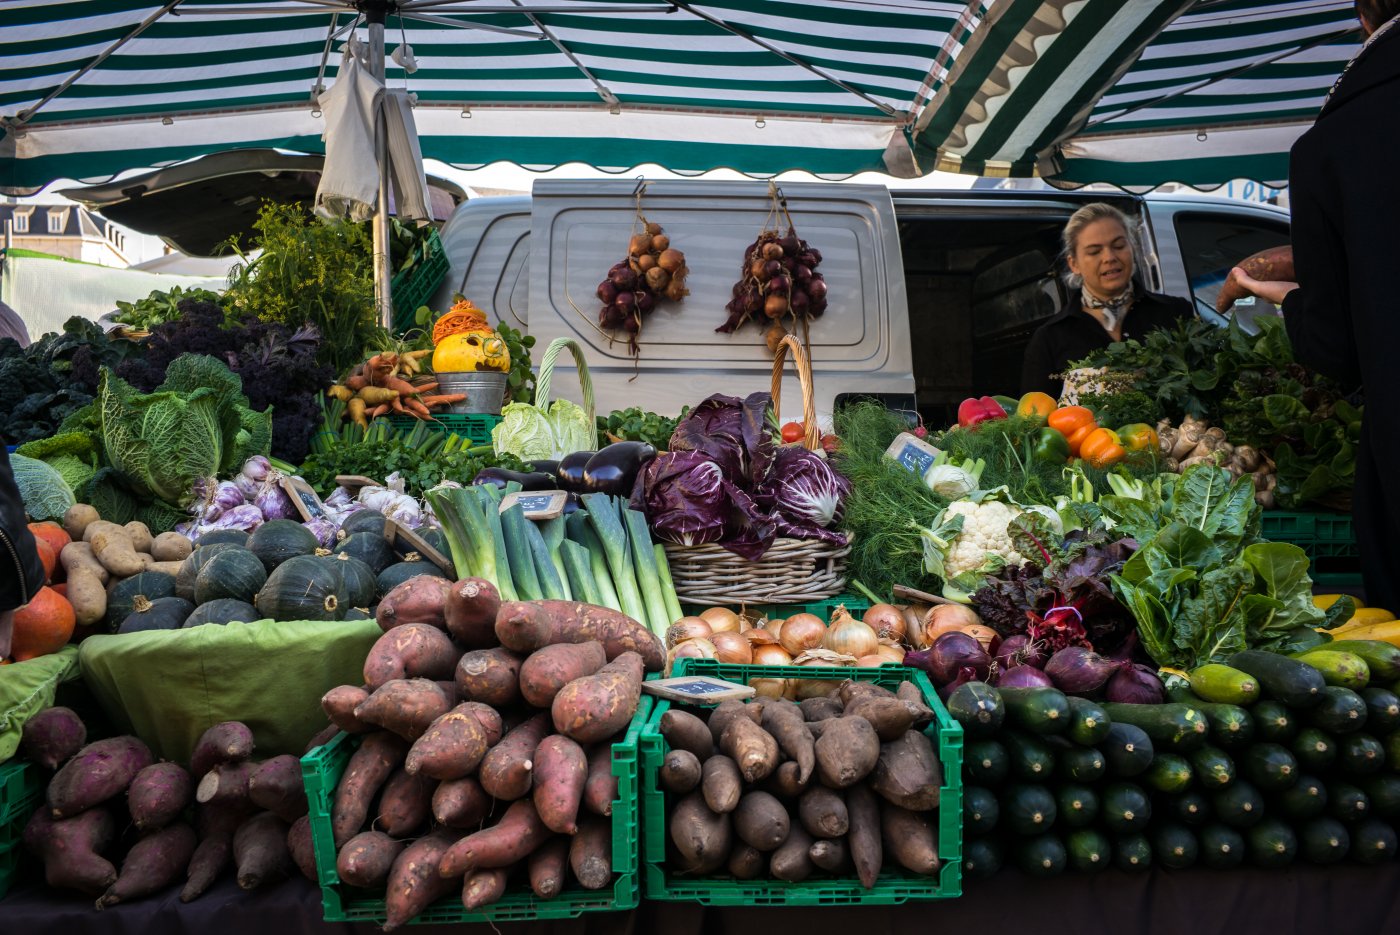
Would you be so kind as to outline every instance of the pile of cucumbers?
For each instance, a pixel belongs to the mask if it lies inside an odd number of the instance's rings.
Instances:
[[[1255,866],[1280,869],[1301,861],[1322,866],[1347,859],[1371,865],[1396,858],[1400,809],[1400,648],[1380,641],[1335,642],[1295,658],[1251,649],[1169,681],[1167,704],[1115,704],[1067,695],[1053,688],[994,688],[978,681],[961,685],[948,698],[948,710],[964,726],[964,873],[971,878],[991,876],[1006,865],[1037,875],[1119,869]]]

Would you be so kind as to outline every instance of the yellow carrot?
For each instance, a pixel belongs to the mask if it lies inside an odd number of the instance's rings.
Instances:
[[[366,403],[376,405],[391,401],[399,396],[399,390],[367,386],[359,391],[358,397]]]
[[[350,418],[357,424],[363,428],[368,429],[368,422],[365,415],[366,409],[366,404],[365,400],[358,398],[352,398],[348,404],[348,410]]]

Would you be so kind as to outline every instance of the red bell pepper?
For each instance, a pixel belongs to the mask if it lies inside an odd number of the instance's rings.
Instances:
[[[1006,411],[995,399],[989,396],[978,398],[968,398],[961,403],[958,410],[958,425],[965,428],[975,426],[983,422],[1006,418]]]

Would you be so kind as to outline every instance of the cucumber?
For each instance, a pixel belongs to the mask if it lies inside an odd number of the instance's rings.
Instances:
[[[1361,782],[1361,787],[1370,799],[1374,815],[1381,820],[1394,821],[1400,818],[1400,776],[1387,774],[1369,777]]]
[[[1073,832],[1066,837],[1065,842],[1070,868],[1080,872],[1096,872],[1107,867],[1112,860],[1112,848],[1108,838],[1096,829],[1084,828]]]
[[[965,749],[964,769],[969,780],[980,785],[989,786],[998,785],[1006,779],[1010,769],[1010,758],[1005,747],[996,740],[980,739],[968,743]]]
[[[1056,774],[1059,778],[1075,782],[1093,782],[1102,778],[1106,770],[1106,762],[1104,754],[1099,749],[1074,746],[1056,754]]]
[[[1388,689],[1377,687],[1368,687],[1360,693],[1367,706],[1367,718],[1366,722],[1368,731],[1375,735],[1386,735],[1400,728],[1400,697]]]
[[[1369,776],[1382,770],[1385,766],[1385,751],[1380,742],[1370,735],[1358,733],[1345,736],[1338,741],[1338,766],[1343,773],[1353,776]]]
[[[1357,861],[1364,864],[1379,864],[1393,859],[1397,851],[1397,836],[1395,830],[1388,824],[1375,820],[1365,820],[1356,825],[1352,830],[1352,844],[1350,854]]]
[[[1249,674],[1236,668],[1219,664],[1206,664],[1192,671],[1189,676],[1190,689],[1204,701],[1237,705],[1249,705],[1260,699],[1260,682]]]
[[[1358,692],[1368,685],[1371,675],[1366,660],[1356,654],[1338,650],[1331,644],[1325,644],[1322,648],[1314,649],[1291,657],[1311,666],[1319,671],[1328,685],[1344,687]]]
[[[1316,669],[1297,660],[1273,653],[1256,650],[1246,650],[1230,656],[1229,665],[1255,677],[1267,695],[1291,707],[1302,709],[1312,706],[1321,700],[1321,692],[1326,683],[1321,673]]]
[[[946,706],[950,715],[962,725],[966,738],[993,737],[1000,729],[1005,718],[1005,707],[997,690],[982,682],[967,682],[955,689],[947,699]]]
[[[1202,745],[1206,740],[1208,725],[1204,714],[1198,709],[1180,703],[1144,704],[1107,703],[1103,706],[1114,724],[1127,723],[1142,728],[1156,745],[1180,751],[1188,751]]]
[[[1378,681],[1390,682],[1400,678],[1400,648],[1390,643],[1378,640],[1356,640],[1342,639],[1324,645],[1323,649],[1347,652],[1361,657],[1367,664],[1372,678]]]
[[[1326,793],[1327,797],[1327,813],[1349,825],[1368,819],[1371,815],[1371,807],[1369,798],[1363,790],[1349,783],[1338,781],[1327,783]]]
[[[964,876],[970,879],[986,879],[999,873],[1003,865],[1003,846],[996,837],[969,838],[964,844],[962,867]]]
[[[1139,778],[1143,784],[1159,792],[1170,794],[1180,793],[1190,787],[1193,777],[1191,764],[1183,755],[1169,752],[1157,753],[1149,767]]]
[[[1099,796],[1089,787],[1072,783],[1060,786],[1055,792],[1057,811],[1057,819],[1061,825],[1074,829],[1082,828],[1094,822],[1100,811]]]
[[[1151,844],[1144,834],[1130,834],[1117,837],[1113,843],[1113,857],[1115,866],[1122,870],[1130,872],[1150,870],[1153,855]]]
[[[1105,758],[1108,772],[1119,777],[1128,778],[1140,774],[1150,766],[1155,753],[1152,741],[1142,729],[1133,725],[1114,722],[1099,747]]]
[[[1071,721],[1065,736],[1076,743],[1086,746],[1093,746],[1103,740],[1111,726],[1111,722],[1107,714],[1099,704],[1091,700],[1074,696],[1067,696]]]
[[[1327,733],[1317,728],[1309,727],[1304,729],[1292,740],[1290,747],[1300,766],[1304,769],[1314,772],[1323,772],[1329,769],[1337,758],[1337,746],[1335,740]]]
[[[1148,826],[1152,812],[1150,799],[1141,787],[1133,783],[1115,782],[1106,786],[1102,793],[1100,802],[1103,824],[1111,831],[1118,834],[1127,834],[1140,832]]]
[[[1055,757],[1050,747],[1043,739],[1028,734],[1013,732],[1007,732],[1001,737],[1009,758],[1010,773],[1013,777],[1030,782],[1046,782],[1052,777],[1055,765]]]
[[[1245,839],[1233,828],[1220,823],[1207,824],[1201,831],[1199,838],[1201,863],[1213,869],[1228,869],[1240,866],[1246,855]]]
[[[1259,789],[1267,791],[1280,791],[1288,788],[1296,783],[1301,773],[1297,759],[1283,745],[1272,743],[1260,743],[1252,746],[1242,757],[1242,769],[1245,776]]]
[[[1023,784],[1008,787],[1001,799],[1001,824],[1014,833],[1029,836],[1040,835],[1048,831],[1055,823],[1057,816],[1056,800],[1044,786]]]
[[[1257,739],[1270,742],[1284,743],[1293,737],[1299,728],[1292,712],[1285,706],[1277,702],[1265,700],[1258,703],[1250,710],[1254,719]]]
[[[1266,817],[1247,831],[1246,836],[1249,854],[1254,864],[1267,869],[1278,869],[1285,868],[1292,864],[1298,854],[1298,840],[1292,828],[1276,818]]]
[[[1187,689],[1178,687],[1168,690],[1167,695],[1171,701],[1187,704],[1203,712],[1207,716],[1209,741],[1222,749],[1233,750],[1248,744],[1254,737],[1254,720],[1245,708],[1232,704],[1207,702],[1200,699]]]
[[[1016,862],[1022,871],[1032,876],[1047,877],[1063,873],[1068,864],[1068,856],[1065,846],[1055,834],[1042,834],[1021,842],[1014,848]]]
[[[1168,869],[1185,869],[1195,864],[1199,855],[1199,846],[1196,836],[1184,825],[1169,822],[1158,825],[1153,831],[1151,837],[1154,856],[1162,866]]]
[[[1255,786],[1243,780],[1238,780],[1229,787],[1211,796],[1212,810],[1221,822],[1239,829],[1250,827],[1264,817],[1265,801]]]
[[[1196,790],[1189,790],[1174,797],[1171,801],[1171,810],[1177,820],[1188,825],[1201,825],[1206,821],[1209,815],[1209,803],[1205,795]]]
[[[1191,769],[1204,789],[1208,791],[1222,789],[1230,785],[1236,778],[1236,769],[1234,761],[1220,749],[1208,745],[1192,752],[1190,757]]]
[[[999,690],[1006,712],[1007,719],[1013,724],[1037,734],[1062,734],[1070,725],[1070,708],[1065,695],[1057,689],[1047,688],[1004,688]]]
[[[964,827],[969,835],[985,835],[995,830],[999,817],[999,805],[996,795],[984,787],[968,785],[963,790],[963,821]]]
[[[1309,820],[1301,826],[1300,832],[1302,855],[1309,862],[1316,865],[1331,865],[1339,862],[1346,857],[1350,848],[1350,836],[1345,826],[1334,818],[1318,817]]]
[[[1278,806],[1287,817],[1296,821],[1322,816],[1326,810],[1328,802],[1326,788],[1321,780],[1309,775],[1300,776],[1295,785],[1277,794],[1276,799]]]
[[[1361,730],[1366,724],[1368,711],[1365,701],[1359,694],[1347,688],[1336,686],[1325,686],[1320,702],[1305,713],[1304,719],[1307,723],[1333,734],[1338,735]]]

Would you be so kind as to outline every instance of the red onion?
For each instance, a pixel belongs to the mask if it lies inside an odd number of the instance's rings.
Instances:
[[[785,271],[792,271],[797,264],[796,259],[790,256],[786,256],[779,261]]]
[[[964,667],[959,670],[956,678],[951,682],[937,689],[940,698],[946,701],[957,688],[969,682],[978,681],[976,670],[971,667]]]
[[[616,329],[622,327],[627,315],[625,311],[615,304],[611,304],[604,307],[601,311],[599,317],[599,323],[601,327],[608,329]]]
[[[1034,642],[1028,634],[1015,634],[1003,640],[999,646],[995,658],[998,665],[1003,668],[1013,668],[1024,664],[1043,670],[1047,660],[1044,642]]]
[[[941,635],[928,650],[906,653],[904,664],[925,670],[939,686],[954,681],[963,668],[972,668],[978,678],[985,678],[989,671],[991,659],[977,639],[961,632],[952,632]]]
[[[809,300],[807,294],[801,291],[794,291],[790,298],[790,303],[793,311],[800,315],[805,313],[809,306]]]
[[[827,300],[824,298],[818,299],[811,299],[808,314],[812,318],[820,317],[826,310],[828,306]]]
[[[612,304],[616,297],[617,293],[617,289],[610,280],[606,280],[599,284],[597,291],[597,298],[605,304]]]
[[[819,278],[819,274],[814,274],[807,284],[806,290],[810,298],[814,300],[825,299],[827,295],[827,285],[823,279]]]
[[[766,262],[763,272],[763,279],[768,280],[775,276],[779,275],[784,271],[780,261],[776,260],[771,260]]]
[[[625,319],[623,323],[623,328],[626,332],[634,334],[638,333],[641,327],[639,318],[634,314],[629,314]]]
[[[794,256],[801,250],[801,243],[795,234],[791,233],[779,239],[778,243],[783,249],[786,256]]]
[[[624,292],[618,294],[615,304],[626,313],[630,313],[636,303],[636,298],[634,293],[630,291]]]
[[[620,291],[633,289],[636,283],[636,274],[629,266],[621,265],[612,268],[609,273],[609,281]],[[621,294],[617,297],[621,298]]]
[[[1052,681],[1041,670],[1028,665],[1022,665],[1007,669],[1001,669],[993,680],[994,687],[1025,688],[1054,687]]]
[[[651,293],[644,291],[638,291],[635,295],[635,304],[636,308],[639,312],[646,313],[652,310],[654,306],[654,299]]]
[[[811,280],[812,276],[812,270],[807,266],[798,264],[792,271],[794,280],[800,283],[804,284]]]
[[[791,290],[792,280],[787,274],[781,274],[770,278],[768,285],[769,293],[787,294]]]
[[[751,289],[743,296],[743,307],[746,312],[750,314],[757,314],[762,308],[764,299],[756,290]]]
[[[1099,690],[1122,665],[1083,647],[1071,646],[1055,652],[1045,667],[1045,673],[1057,688],[1068,694],[1081,695]]]
[[[1153,670],[1140,664],[1132,664],[1119,669],[1108,681],[1106,692],[1106,699],[1111,702],[1146,704],[1160,704],[1164,702],[1164,686]]]

